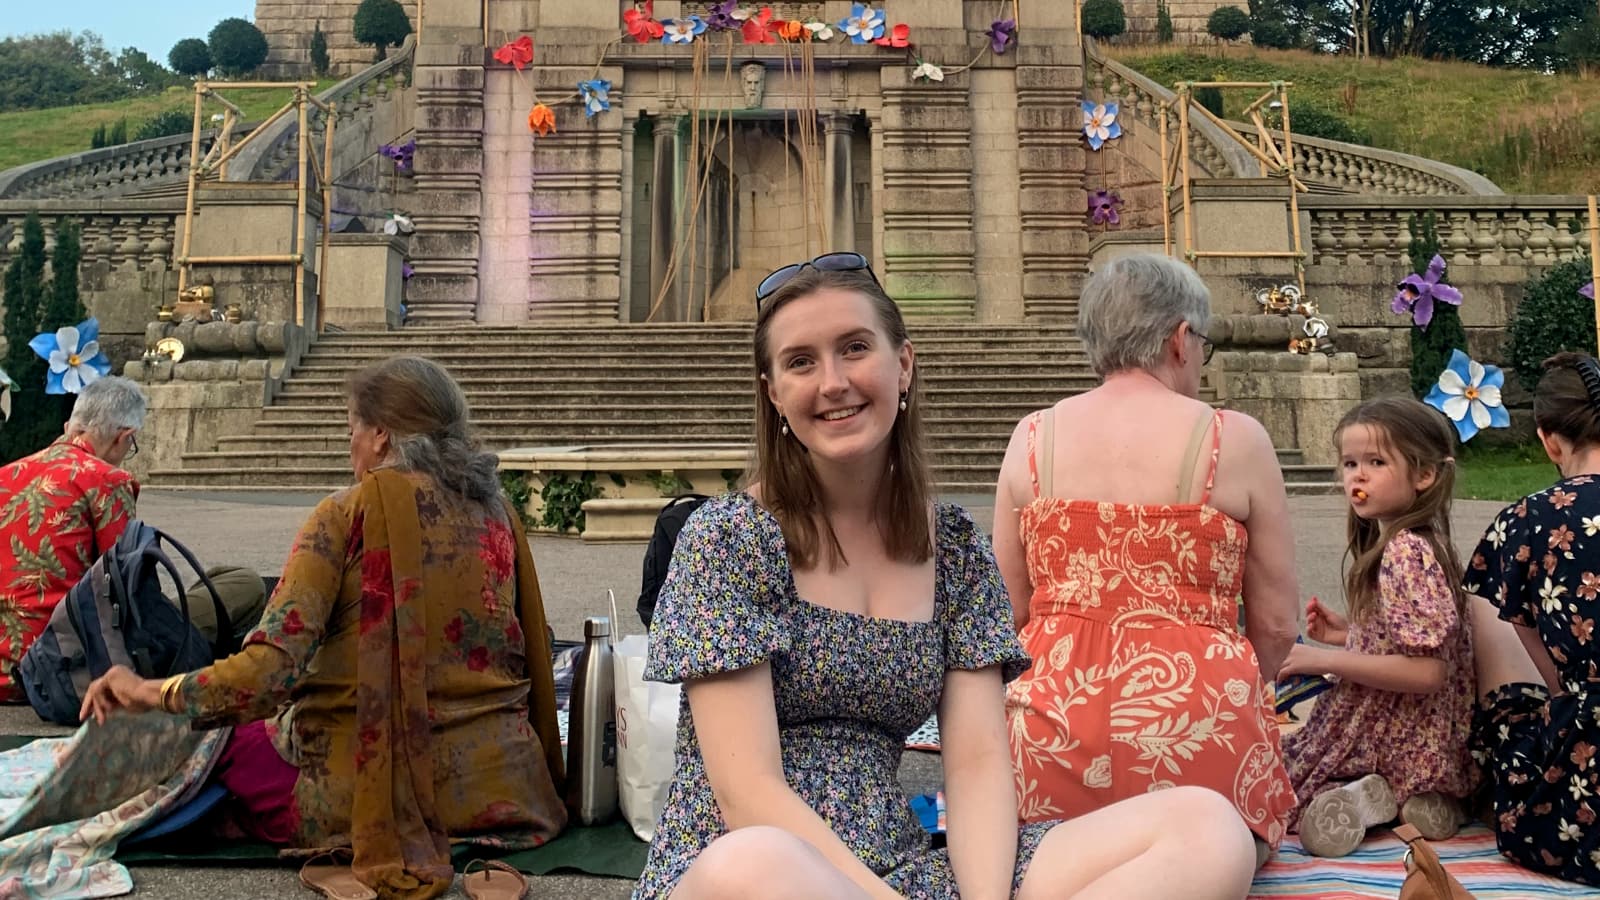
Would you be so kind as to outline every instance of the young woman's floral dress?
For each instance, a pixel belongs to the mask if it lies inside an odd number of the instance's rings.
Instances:
[[[956,898],[956,884],[946,852],[929,849],[929,840],[910,808],[897,776],[905,738],[937,708],[946,671],[1001,665],[1008,680],[1024,669],[1028,660],[1014,637],[1009,603],[986,537],[960,506],[937,505],[935,612],[932,621],[914,622],[865,617],[816,605],[797,596],[779,523],[746,493],[712,499],[694,513],[679,536],[652,628],[646,679],[679,683],[770,662],[786,780],[861,860],[905,896],[927,900]],[[686,698],[679,714],[675,777],[634,898],[666,898],[702,850],[726,830],[706,773]],[[1049,824],[1023,827],[1013,882],[1017,886]]]
[[[1362,654],[1436,657],[1446,662],[1446,683],[1430,694],[1400,693],[1344,682],[1319,698],[1305,726],[1284,738],[1284,751],[1299,802],[1291,828],[1296,827],[1306,804],[1331,783],[1375,773],[1384,777],[1400,803],[1419,793],[1436,791],[1455,798],[1468,798],[1478,783],[1478,771],[1468,752],[1469,724],[1476,694],[1470,626],[1457,611],[1449,578],[1425,537],[1402,530],[1385,546],[1378,577],[1379,604],[1364,621],[1352,621],[1345,648]]]
[[[1464,582],[1468,592],[1493,601],[1503,620],[1538,630],[1560,677],[1562,692],[1552,697],[1545,685],[1511,684],[1495,690],[1481,702],[1472,726],[1472,748],[1489,781],[1500,852],[1526,868],[1600,887],[1600,759],[1600,649],[1595,626],[1600,619],[1600,483],[1588,475],[1565,480],[1504,509],[1494,520],[1469,563]]]

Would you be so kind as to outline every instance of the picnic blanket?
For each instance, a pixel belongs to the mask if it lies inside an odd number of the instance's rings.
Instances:
[[[1305,852],[1294,835],[1286,839],[1276,855],[1259,871],[1249,894],[1250,899],[1289,898],[1312,900],[1394,900],[1404,879],[1404,843],[1389,830],[1376,830],[1352,855],[1335,859],[1318,858]],[[1565,900],[1597,900],[1600,890],[1548,877],[1521,868],[1498,853],[1493,834],[1486,826],[1472,824],[1451,840],[1430,842],[1449,871],[1480,900],[1537,900],[1556,897]]]
[[[231,730],[225,728],[203,733],[191,730],[187,719],[155,714],[113,717],[103,726],[89,721],[70,737],[39,739],[0,754],[0,898],[96,898],[123,895],[134,889],[128,869],[112,859],[120,841],[188,800],[203,785]]]

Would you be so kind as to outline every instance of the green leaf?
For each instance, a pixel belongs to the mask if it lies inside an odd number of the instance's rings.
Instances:
[[[23,572],[46,573],[61,581],[67,578],[66,570],[48,542],[43,545],[37,553],[28,550],[23,546],[20,537],[13,535],[11,541],[12,552],[17,562],[17,569]]]

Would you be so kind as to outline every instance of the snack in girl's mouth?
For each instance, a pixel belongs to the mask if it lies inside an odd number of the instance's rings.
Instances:
[[[1357,489],[1352,493],[1355,499],[1363,501],[1368,498],[1368,493],[1361,489]]]

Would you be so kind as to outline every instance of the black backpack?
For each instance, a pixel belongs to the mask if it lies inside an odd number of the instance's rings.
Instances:
[[[188,549],[153,527],[135,519],[129,523],[116,544],[99,559],[53,610],[47,628],[26,652],[16,671],[33,708],[42,719],[62,725],[78,725],[82,699],[91,681],[119,663],[147,678],[160,678],[201,668],[237,649],[231,620],[213,584]],[[160,546],[164,540],[194,569],[209,592],[216,611],[219,640],[214,646],[190,623],[186,593],[173,563]],[[163,596],[157,564],[169,573],[178,593],[177,606]]]
[[[647,629],[651,624],[659,593],[668,572],[677,538],[687,520],[709,497],[701,494],[686,494],[673,498],[659,513],[643,561],[642,586],[636,609]]]

